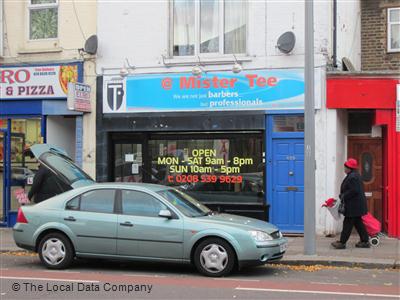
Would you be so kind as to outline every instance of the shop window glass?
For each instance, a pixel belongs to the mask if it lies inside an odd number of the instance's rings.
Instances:
[[[261,136],[243,136],[209,139],[203,139],[149,140],[149,147],[152,164],[152,182],[176,187],[204,203],[260,203],[264,202],[263,193],[263,144]]]
[[[11,139],[11,176],[10,180],[11,190],[11,210],[16,211],[21,204],[25,204],[21,195],[24,193],[28,194],[35,174],[39,166],[38,162],[34,157],[26,156],[24,155],[24,151],[32,145],[42,142],[41,131],[41,118],[31,118],[29,119],[12,119],[10,131]]]
[[[304,130],[304,116],[274,116],[273,119],[273,131],[276,132],[303,132]]]
[[[138,144],[134,143],[133,144],[123,143],[114,143],[114,159],[115,163],[114,168],[114,175],[115,181],[120,182],[142,182],[143,165],[142,156],[142,144]]]

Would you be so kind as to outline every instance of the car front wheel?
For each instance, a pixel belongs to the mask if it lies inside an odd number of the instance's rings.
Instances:
[[[38,251],[41,262],[49,269],[63,269],[68,267],[72,263],[74,255],[72,246],[70,241],[63,234],[59,233],[50,233],[45,236],[41,241],[39,245]]]
[[[197,247],[194,254],[194,263],[199,272],[207,276],[214,277],[218,277],[225,276],[231,273],[234,267],[235,263],[235,256],[234,251],[230,245],[225,241],[221,239],[217,238],[208,238],[200,243]]]

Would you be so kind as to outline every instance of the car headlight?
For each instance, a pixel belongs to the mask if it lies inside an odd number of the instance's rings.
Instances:
[[[250,234],[255,241],[257,243],[269,241],[274,239],[268,234],[262,231],[249,231]]]

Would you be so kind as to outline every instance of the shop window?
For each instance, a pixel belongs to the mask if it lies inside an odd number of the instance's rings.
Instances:
[[[172,51],[174,56],[191,56],[210,53],[229,54],[242,54],[246,52],[247,12],[247,1],[243,0],[231,1],[209,0],[199,0],[195,1],[191,0],[177,0],[173,2],[172,10],[173,30],[173,49]]]
[[[348,133],[351,134],[370,134],[371,132],[373,118],[373,114],[370,112],[349,112],[348,117]]]
[[[387,17],[388,21],[387,26],[387,30],[388,52],[399,52],[400,50],[400,8],[389,8],[387,12],[388,13]]]
[[[58,0],[30,0],[28,5],[29,13],[29,40],[48,39],[58,38]]]
[[[273,131],[276,132],[303,132],[304,130],[304,116],[274,116],[273,119]]]
[[[263,148],[263,142],[261,136],[227,136],[223,138],[197,139],[183,139],[149,140],[152,176],[151,182],[177,187],[203,203],[230,203],[234,202],[245,203],[263,203],[263,170],[264,166],[262,158]]]

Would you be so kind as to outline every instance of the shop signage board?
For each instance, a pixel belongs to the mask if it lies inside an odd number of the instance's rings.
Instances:
[[[81,83],[74,83],[70,82],[69,84],[68,82],[68,94],[67,103],[68,109],[76,111],[85,112],[90,112],[91,110],[90,98],[91,88],[89,85]]]
[[[103,113],[149,112],[170,111],[202,111],[243,110],[290,109],[304,109],[304,71],[300,69],[291,69],[289,70],[250,70],[241,72],[237,74],[230,72],[208,72],[198,76],[194,76],[190,73],[147,74],[130,76],[123,80],[105,80],[103,93],[104,97],[103,106]]]
[[[63,65],[50,65],[30,66],[8,67],[0,67],[0,100],[35,99],[41,100],[46,99],[66,99],[68,90],[68,82],[78,82],[78,64],[67,64]]]

